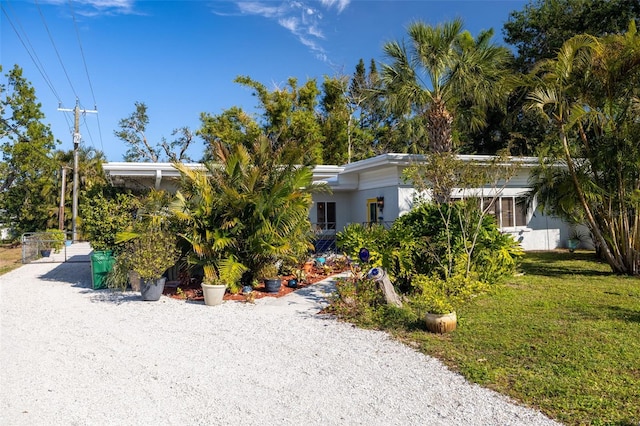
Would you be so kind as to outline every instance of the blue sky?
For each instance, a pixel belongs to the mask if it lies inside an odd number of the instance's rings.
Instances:
[[[122,161],[127,146],[113,135],[119,120],[132,114],[136,100],[147,104],[150,121],[146,135],[154,145],[163,137],[171,142],[173,129],[188,126],[194,131],[200,126],[200,113],[218,114],[235,105],[253,113],[257,103],[249,90],[233,82],[238,75],[246,75],[272,89],[285,86],[288,79],[295,76],[301,85],[312,77],[320,84],[325,76],[352,75],[359,59],[385,61],[382,47],[386,41],[405,39],[408,24],[418,19],[432,25],[460,17],[474,36],[482,29],[494,28],[496,42],[502,43],[502,27],[511,11],[522,9],[527,2],[518,0],[433,1],[429,0],[401,1],[328,0],[316,1],[255,1],[61,0],[2,0],[0,57],[3,68],[2,82],[7,83],[4,74],[16,64],[23,68],[25,77],[34,86],[43,111],[62,149],[72,149],[73,115],[57,108],[72,109],[78,97],[81,108],[100,112],[81,117],[82,143],[104,151],[109,161]],[[194,160],[200,160],[203,144],[199,140],[190,152]]]

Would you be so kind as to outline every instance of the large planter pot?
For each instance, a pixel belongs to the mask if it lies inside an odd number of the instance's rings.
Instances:
[[[205,305],[214,306],[222,304],[224,295],[226,291],[227,286],[222,284],[220,285],[201,284],[205,303]]]
[[[144,280],[140,280],[140,290],[143,300],[148,301],[155,301],[159,300],[163,293],[164,288],[166,280],[165,276],[158,279]]]
[[[269,293],[277,293],[279,292],[281,287],[282,281],[281,279],[266,279],[264,280],[265,286],[265,291]]]
[[[425,318],[426,326],[427,330],[431,332],[438,333],[445,333],[450,332],[455,330],[457,325],[457,318],[455,310],[454,312],[446,314],[437,314],[427,313]]]

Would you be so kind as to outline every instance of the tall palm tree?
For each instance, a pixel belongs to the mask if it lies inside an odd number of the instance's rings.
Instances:
[[[540,64],[533,72],[536,78],[534,87],[528,97],[528,107],[539,112],[557,134],[548,147],[549,153],[560,152],[556,156],[566,164],[566,178],[572,185],[574,203],[581,211],[602,253],[614,272],[640,276],[640,205],[637,200],[640,193],[640,149],[639,98],[637,88],[640,81],[640,37],[633,22],[626,34],[597,38],[587,35],[580,35],[566,41],[556,57]],[[560,186],[558,182],[544,183],[545,170],[538,173],[538,193],[554,194],[546,189],[551,185]],[[567,200],[557,196],[548,199],[559,210],[566,208]]]
[[[506,65],[510,56],[507,49],[491,44],[492,30],[481,32],[476,40],[467,31],[463,31],[463,22],[458,19],[451,22],[431,27],[419,21],[413,23],[407,28],[411,43],[393,41],[384,46],[385,53],[393,62],[383,65],[382,76],[389,104],[393,110],[409,115],[421,115],[425,118],[428,149],[432,154],[451,155],[454,150],[453,132],[455,123],[475,131],[483,126],[486,110],[490,106],[499,104],[506,95],[505,85]],[[443,202],[448,200],[451,189],[446,184],[433,190],[436,202]]]

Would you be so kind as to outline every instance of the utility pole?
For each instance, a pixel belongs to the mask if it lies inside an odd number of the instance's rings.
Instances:
[[[67,167],[62,165],[61,171],[62,169],[61,177],[62,181],[61,186],[61,193],[59,207],[59,230],[64,231],[64,211],[65,203],[66,181],[66,173]]]
[[[78,150],[81,139],[81,136],[79,132],[79,121],[80,113],[97,113],[97,110],[81,110],[79,107],[79,102],[77,98],[74,110],[68,109],[58,108],[59,111],[70,112],[74,112],[74,131],[73,135],[74,153],[74,166],[73,189],[72,220],[72,239],[74,243],[77,242],[77,225],[78,203],[78,187],[79,183],[78,170]]]

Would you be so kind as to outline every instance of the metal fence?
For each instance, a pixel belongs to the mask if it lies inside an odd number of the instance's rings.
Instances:
[[[312,223],[313,230],[315,235],[313,243],[314,247],[314,251],[316,254],[327,253],[336,253],[336,224],[332,222],[324,222],[322,223]]]
[[[52,237],[50,233],[44,232],[35,232],[22,234],[22,264],[37,262],[42,263],[84,262],[89,262],[91,249],[89,243],[83,242],[71,242],[71,233],[65,234],[65,240],[61,241]]]

